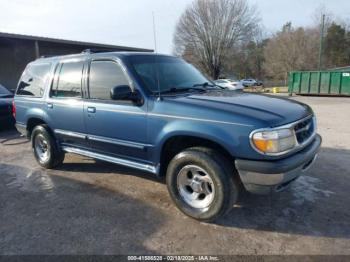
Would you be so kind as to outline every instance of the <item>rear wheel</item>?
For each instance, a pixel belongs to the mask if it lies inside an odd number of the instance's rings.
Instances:
[[[187,215],[201,221],[209,222],[213,221],[228,212],[232,208],[238,197],[239,186],[234,177],[235,175],[234,169],[228,160],[212,149],[198,147],[188,149],[175,156],[168,166],[166,179],[169,192],[173,200],[179,209]]]
[[[33,151],[35,157],[39,165],[46,168],[52,168],[63,163],[64,157],[64,153],[57,148],[56,142],[52,135],[48,132],[47,126],[43,125],[35,127],[32,132],[31,138]]]

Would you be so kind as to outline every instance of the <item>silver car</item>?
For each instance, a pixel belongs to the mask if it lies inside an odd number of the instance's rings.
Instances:
[[[219,86],[222,87],[226,88],[230,90],[243,90],[244,87],[241,82],[237,80],[227,79],[217,79],[219,80],[215,80],[214,83]]]

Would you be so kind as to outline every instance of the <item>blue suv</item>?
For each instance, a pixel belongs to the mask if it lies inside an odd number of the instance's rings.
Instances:
[[[170,195],[179,209],[187,215],[202,221],[213,221],[231,209],[238,198],[239,192],[243,189],[253,193],[263,194],[284,189],[308,169],[315,159],[321,143],[321,138],[316,132],[316,120],[310,106],[283,98],[227,90],[215,85],[191,65],[179,58],[151,53],[114,52],[98,53],[85,52],[81,54],[38,59],[27,66],[19,82],[14,101],[17,129],[30,139],[35,157],[41,167],[52,168],[62,163],[66,153],[73,153],[138,169],[165,177]]]

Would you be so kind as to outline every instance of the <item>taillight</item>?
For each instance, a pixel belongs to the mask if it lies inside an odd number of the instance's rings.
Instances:
[[[15,119],[16,117],[16,107],[14,99],[12,102],[12,114]]]

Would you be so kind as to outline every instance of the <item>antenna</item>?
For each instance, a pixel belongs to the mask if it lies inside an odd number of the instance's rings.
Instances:
[[[154,13],[152,10],[153,26],[154,43],[155,53],[156,55],[154,57],[155,66],[156,74],[157,85],[158,93],[158,101],[162,100],[161,99],[160,83],[159,78],[159,74],[157,60],[157,39],[156,34],[155,17]]]
[[[153,23],[153,27],[154,43],[155,53],[157,53],[157,42],[156,31],[155,20],[155,16],[153,10],[152,13]]]

